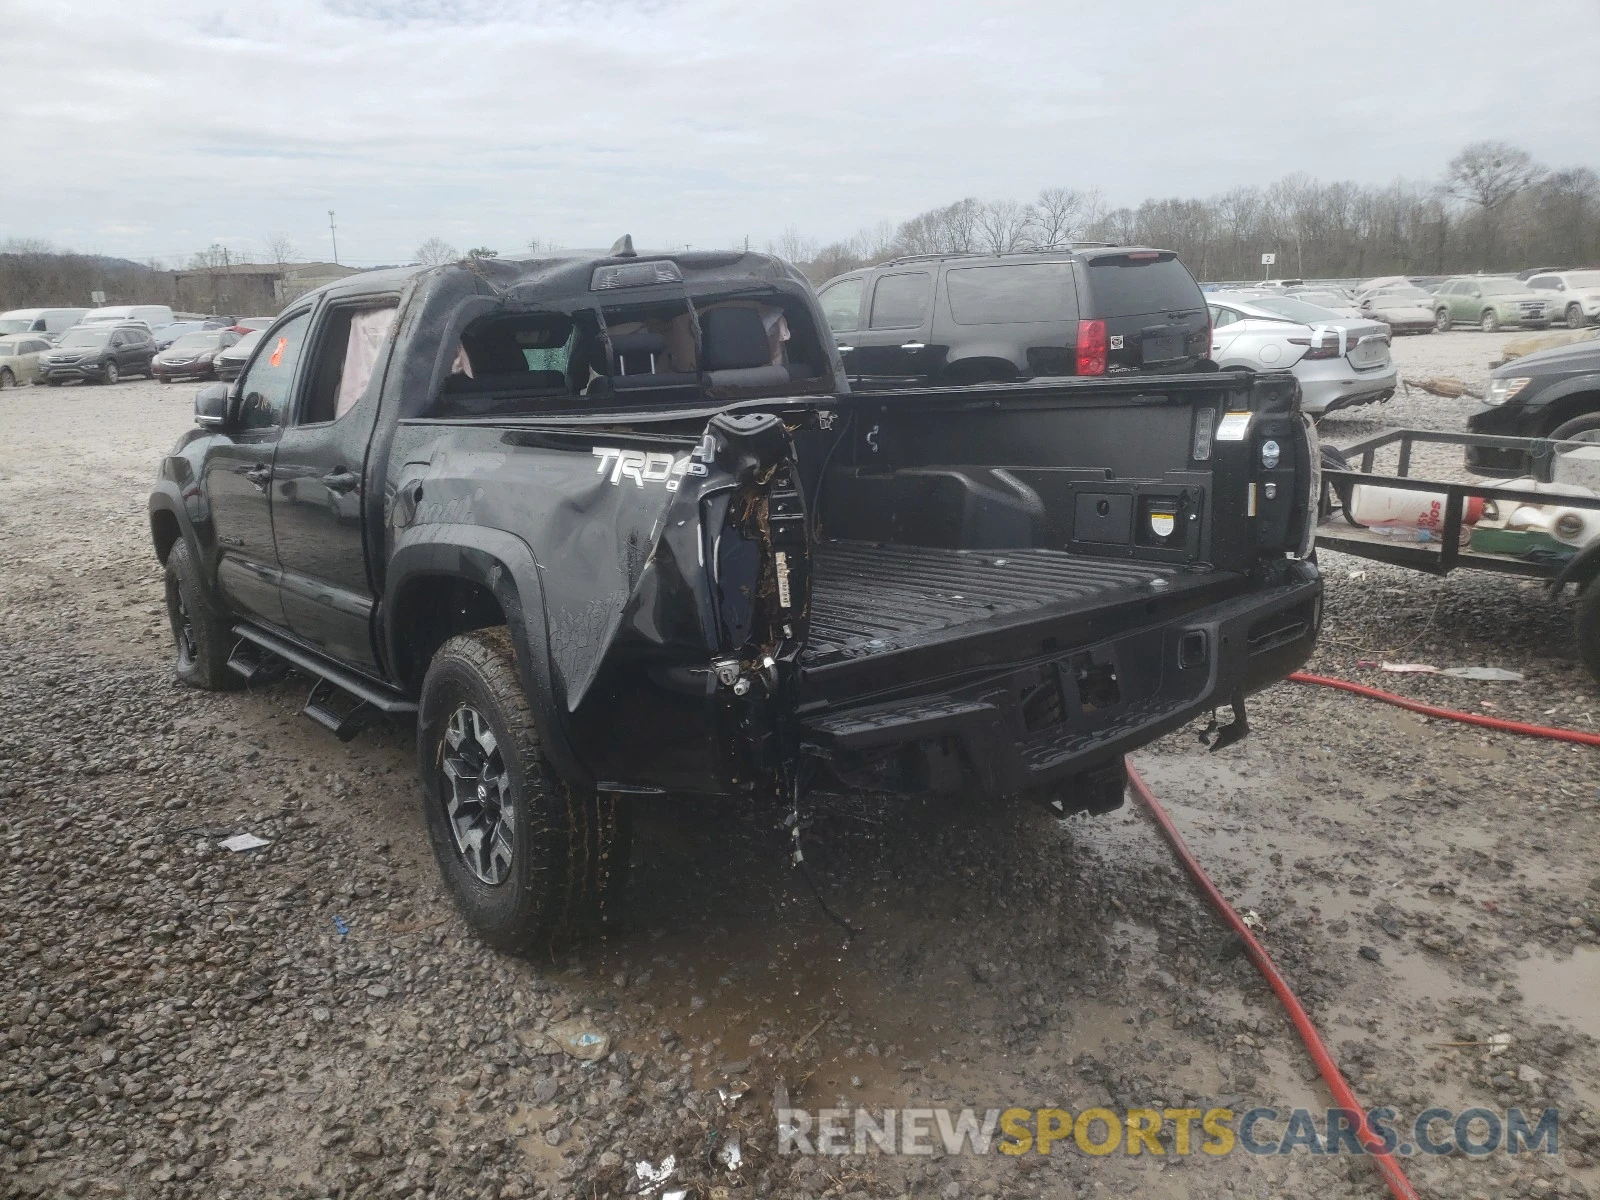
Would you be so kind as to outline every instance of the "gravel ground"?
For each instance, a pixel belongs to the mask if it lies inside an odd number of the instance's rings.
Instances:
[[[1367,1163],[1312,1155],[777,1158],[770,1106],[780,1085],[797,1108],[829,1105],[1319,1107],[1329,1104],[1278,1007],[1136,810],[1060,823],[1041,810],[829,797],[812,832],[811,865],[830,904],[865,931],[847,944],[785,865],[777,812],[700,804],[644,808],[636,841],[630,930],[554,963],[504,959],[475,944],[446,902],[425,847],[407,732],[381,728],[344,747],[298,716],[304,680],[218,697],[176,685],[143,508],[153,463],[189,422],[190,389],[139,382],[0,394],[0,991],[0,1197],[601,1197],[639,1191],[633,1164],[675,1154],[681,1183],[699,1197],[1375,1197],[1386,1194]],[[1430,721],[1341,694],[1282,684],[1252,703],[1253,737],[1213,757],[1185,729],[1136,757],[1222,890],[1260,919],[1266,944],[1303,997],[1362,1099],[1413,1114],[1428,1106],[1562,1108],[1560,1155],[1416,1158],[1407,1165],[1423,1196],[1600,1196],[1600,808],[1595,751]],[[1312,667],[1453,706],[1595,730],[1600,696],[1570,655],[1571,608],[1515,580],[1463,572],[1438,580],[1330,554],[1327,633]],[[1404,372],[1481,379],[1503,336],[1452,332],[1398,342]],[[1324,423],[1334,442],[1386,423],[1459,428],[1466,403],[1416,395]],[[1448,665],[1496,664],[1526,673],[1524,684],[1383,675],[1358,664],[1387,655]],[[578,1027],[606,1037],[598,1062],[569,1057],[550,1039]],[[265,851],[232,855],[216,842],[239,831],[271,839]],[[731,1171],[717,1155],[737,1137],[743,1161]],[[1498,1056],[1478,1046],[1498,1032],[1510,1038]]]

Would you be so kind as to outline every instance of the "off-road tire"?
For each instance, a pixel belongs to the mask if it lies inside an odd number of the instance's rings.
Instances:
[[[0,389],[12,388],[16,386],[16,381],[14,376],[9,368],[0,368]]]
[[[1498,332],[1500,328],[1500,322],[1496,313],[1491,309],[1485,309],[1481,315],[1479,324],[1482,331],[1488,333]]]
[[[1565,323],[1568,329],[1574,330],[1583,328],[1587,322],[1581,304],[1574,303],[1568,306],[1565,316]]]
[[[1446,332],[1450,331],[1452,325],[1452,321],[1448,308],[1442,308],[1436,311],[1435,318],[1435,330],[1438,332]]]
[[[215,691],[234,690],[243,685],[243,677],[229,669],[227,663],[235,640],[225,615],[216,608],[201,583],[186,540],[180,536],[170,549],[165,565],[165,596],[170,628],[175,642],[175,674],[179,680],[195,688]],[[190,636],[184,637],[183,626],[186,618]]]
[[[1600,576],[1589,582],[1580,595],[1576,615],[1576,640],[1580,659],[1596,683],[1600,685]]]
[[[101,382],[106,385],[114,385],[119,382],[120,376],[116,363],[113,361],[108,361],[104,367]]]
[[[422,685],[418,721],[418,752],[425,825],[445,884],[469,925],[491,947],[509,953],[535,957],[618,928],[632,840],[627,798],[576,787],[561,779],[547,760],[521,680],[509,631],[495,626],[447,639],[432,659]],[[465,706],[479,714],[492,732],[514,814],[511,861],[502,882],[490,884],[474,873],[458,845],[449,810],[451,786],[445,767],[451,717]]]

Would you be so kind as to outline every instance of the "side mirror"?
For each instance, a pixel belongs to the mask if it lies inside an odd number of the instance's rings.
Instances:
[[[213,429],[222,429],[228,424],[230,386],[222,383],[212,383],[201,388],[195,395],[195,423],[202,428]]]

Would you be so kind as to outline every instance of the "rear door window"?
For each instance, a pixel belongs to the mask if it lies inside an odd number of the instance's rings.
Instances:
[[[1036,263],[950,269],[946,276],[946,289],[953,321],[962,325],[1059,322],[1071,322],[1077,319],[1076,290],[1070,263]]]
[[[931,276],[923,271],[882,276],[874,289],[869,327],[874,330],[885,329],[914,329],[923,326],[928,314],[931,289]]]
[[[863,290],[863,279],[855,278],[841,281],[822,292],[819,298],[825,318],[831,331],[836,333],[853,332],[858,328],[860,304]]]
[[[1178,310],[1197,310],[1204,307],[1203,297],[1193,278],[1173,253],[1163,252],[1151,259],[1136,254],[1099,256],[1087,262],[1089,297],[1087,315],[1094,318],[1112,318]]]

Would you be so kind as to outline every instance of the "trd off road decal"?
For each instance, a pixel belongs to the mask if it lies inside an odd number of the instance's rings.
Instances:
[[[667,491],[676,491],[684,475],[704,476],[708,473],[705,463],[693,461],[688,455],[675,459],[673,455],[665,452],[649,452],[597,446],[592,448],[592,455],[599,459],[596,473],[605,474],[609,471],[609,482],[618,487],[623,479],[632,480],[636,486],[642,488],[647,483],[664,483]]]

